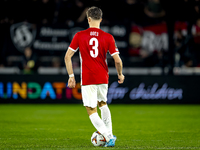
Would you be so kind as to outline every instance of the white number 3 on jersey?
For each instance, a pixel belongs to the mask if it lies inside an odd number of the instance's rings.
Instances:
[[[98,56],[98,40],[95,38],[91,38],[89,42],[89,45],[94,45],[92,47],[93,50],[90,50],[90,54],[93,58],[96,58]],[[93,44],[93,42],[95,43]],[[94,50],[94,51],[93,51]]]

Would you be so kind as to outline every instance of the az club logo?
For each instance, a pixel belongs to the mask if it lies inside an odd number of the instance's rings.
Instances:
[[[30,47],[33,43],[36,36],[36,30],[33,26],[33,25],[29,23],[25,23],[23,22],[21,23],[13,24],[10,29],[11,38],[14,45],[20,52],[23,52],[25,47]]]

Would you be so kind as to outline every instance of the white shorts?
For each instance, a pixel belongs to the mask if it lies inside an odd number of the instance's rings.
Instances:
[[[82,85],[81,89],[82,95],[83,105],[86,106],[94,108],[97,107],[97,101],[101,102],[102,101],[107,102],[107,96],[108,88],[108,84],[99,84],[97,85]]]

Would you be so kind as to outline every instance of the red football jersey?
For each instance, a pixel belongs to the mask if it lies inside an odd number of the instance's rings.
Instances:
[[[80,53],[81,65],[81,81],[82,85],[101,84],[108,84],[108,78],[109,80],[108,72],[108,68],[106,59],[106,55],[109,50],[110,55],[112,56],[116,54],[120,54],[115,44],[115,41],[112,35],[101,30],[102,29],[94,28],[89,28],[87,29],[76,33],[71,42],[69,49],[76,52],[79,48]]]

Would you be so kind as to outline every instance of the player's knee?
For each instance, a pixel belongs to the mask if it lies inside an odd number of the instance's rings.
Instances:
[[[105,105],[107,105],[107,103],[103,101],[99,102],[98,101],[98,106],[101,107]]]
[[[86,109],[89,116],[92,114],[97,112],[97,108],[95,107],[96,108],[88,107],[86,105]]]

